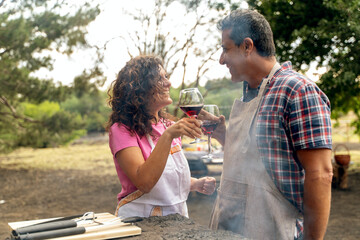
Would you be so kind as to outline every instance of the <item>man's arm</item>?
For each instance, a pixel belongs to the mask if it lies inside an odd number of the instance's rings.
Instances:
[[[300,162],[305,170],[304,197],[304,239],[323,239],[325,234],[330,212],[331,198],[331,184],[333,173],[331,161],[331,149],[312,149],[310,150],[301,150],[297,151],[297,155]]]

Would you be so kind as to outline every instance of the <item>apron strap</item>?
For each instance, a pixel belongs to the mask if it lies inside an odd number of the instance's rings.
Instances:
[[[263,81],[260,87],[260,89],[258,95],[258,96],[262,97],[264,93],[265,87],[266,89],[267,84],[269,84],[270,81],[277,70],[281,68],[281,65],[277,62],[276,62],[270,72],[268,76],[266,77],[268,78],[263,79]],[[262,84],[265,82],[266,84]]]
[[[243,152],[246,152],[251,141],[250,133],[252,128],[252,123],[253,125],[254,118],[257,114],[260,108],[261,104],[261,100],[265,92],[266,87],[269,83],[276,71],[280,69],[281,67],[281,65],[277,62],[276,62],[270,72],[266,79],[265,77],[261,83],[259,91],[257,96],[256,97],[256,101],[258,101],[256,110],[253,114],[250,121],[250,125],[251,125],[248,132],[244,143],[241,148],[242,153]]]
[[[152,149],[151,151],[153,151],[155,147],[155,146],[152,140],[150,135],[148,134],[146,134],[146,137]]]
[[[139,190],[136,190],[136,191],[128,195],[120,200],[118,204],[115,212],[115,216],[119,217],[118,214],[119,208],[126,204],[131,202],[141,197],[144,193]]]
[[[277,70],[281,68],[281,65],[277,62],[276,62],[269,74],[267,78],[263,79],[263,80],[261,84],[259,92],[257,97],[259,97],[259,104],[258,102],[257,110],[254,115],[251,122],[252,122],[255,115],[256,115],[260,108],[261,104],[261,99],[265,93],[266,86],[270,83],[270,81]]]
[[[152,140],[150,135],[148,134],[146,134],[146,137],[152,149],[152,152],[154,150],[155,146]],[[161,118],[160,120],[161,122],[165,128],[166,130],[167,128],[165,124]]]

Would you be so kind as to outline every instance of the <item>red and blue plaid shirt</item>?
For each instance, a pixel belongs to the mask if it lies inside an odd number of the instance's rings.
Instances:
[[[296,151],[301,149],[332,148],[331,126],[330,115],[330,103],[326,95],[318,88],[316,84],[302,75],[292,70],[291,62],[285,62],[275,74],[269,83],[260,107],[258,116],[256,133],[258,148],[263,162],[267,171],[280,191],[285,197],[290,202],[303,214],[303,200],[305,172],[296,155]],[[298,234],[302,233],[302,224],[300,220],[297,224]]]

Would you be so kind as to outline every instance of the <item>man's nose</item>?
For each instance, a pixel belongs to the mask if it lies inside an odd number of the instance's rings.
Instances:
[[[224,55],[222,52],[219,59],[219,63],[222,65],[224,65],[225,64]]]

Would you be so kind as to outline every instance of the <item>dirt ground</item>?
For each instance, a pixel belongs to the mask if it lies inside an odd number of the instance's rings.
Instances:
[[[115,174],[101,174],[110,172],[105,169],[97,169],[93,172],[68,170],[56,171],[24,170],[11,170],[2,168],[0,163],[0,239],[5,239],[9,233],[7,223],[10,222],[81,214],[85,212],[92,211],[96,213],[107,212],[113,213],[116,205],[116,195],[120,189],[120,185]],[[327,232],[325,239],[360,239],[360,172],[353,172],[349,177],[349,189],[345,191],[334,189],[332,196],[332,203],[331,214]],[[206,196],[198,194],[190,194],[188,203],[190,219],[196,223],[206,227],[208,223],[213,203],[216,196]]]

